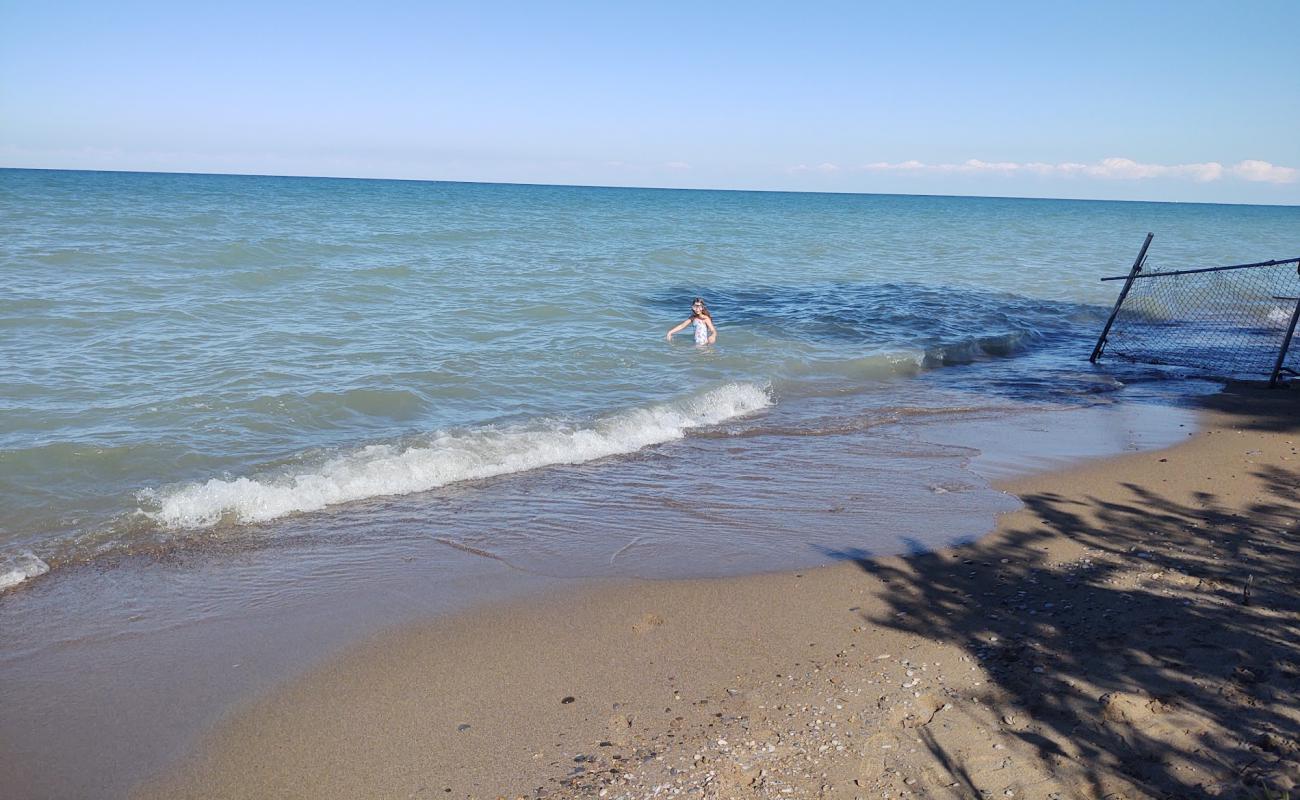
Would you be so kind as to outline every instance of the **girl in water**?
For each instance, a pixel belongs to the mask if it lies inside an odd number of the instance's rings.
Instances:
[[[709,312],[702,299],[698,297],[692,302],[692,312],[691,316],[667,332],[666,339],[671,340],[674,334],[693,324],[694,328],[694,340],[696,344],[711,344],[716,340],[717,332]]]

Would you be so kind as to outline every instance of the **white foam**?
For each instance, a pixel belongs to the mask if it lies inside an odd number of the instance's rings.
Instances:
[[[1277,307],[1273,307],[1268,312],[1266,316],[1266,321],[1271,325],[1279,327],[1284,327],[1288,325],[1294,312],[1294,308],[1289,309]]]
[[[749,383],[730,383],[680,401],[617,413],[583,426],[552,422],[509,428],[488,427],[459,432],[439,432],[412,446],[374,445],[332,458],[309,471],[270,477],[241,477],[231,480],[214,479],[163,490],[141,492],[144,503],[157,507],[143,513],[166,527],[205,528],[225,519],[241,522],[263,522],[294,513],[319,510],[332,505],[378,496],[411,494],[457,482],[520,472],[550,465],[580,463],[637,450],[683,437],[687,430],[715,424],[765,408],[773,403],[768,390]]]
[[[0,558],[0,592],[49,571],[49,565],[29,551],[25,551],[17,554]]]

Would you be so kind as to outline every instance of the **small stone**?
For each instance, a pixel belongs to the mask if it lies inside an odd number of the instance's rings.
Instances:
[[[563,704],[570,704],[575,702],[575,697],[571,696],[565,696],[560,702]]]
[[[457,726],[457,732],[463,732],[467,731],[471,729],[471,724],[462,723]]]

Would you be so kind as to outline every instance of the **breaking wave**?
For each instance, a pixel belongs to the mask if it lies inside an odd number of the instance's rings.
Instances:
[[[338,455],[305,470],[224,480],[218,479],[140,492],[143,513],[156,523],[169,528],[205,528],[221,522],[254,523],[368,498],[421,492],[462,481],[486,478],[560,464],[575,464],[628,453],[683,437],[689,429],[715,425],[771,406],[770,389],[750,383],[729,383],[678,401],[614,413],[583,425],[550,420],[512,427],[490,426],[460,431],[439,431],[408,445],[379,444]]]

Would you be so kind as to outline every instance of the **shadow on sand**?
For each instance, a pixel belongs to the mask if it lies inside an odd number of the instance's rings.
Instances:
[[[1256,467],[1263,489],[1251,498],[1223,498],[1208,490],[1178,501],[1138,485],[1125,483],[1126,501],[1045,493],[1021,497],[1026,507],[1006,533],[954,551],[874,561],[865,552],[841,551],[831,555],[851,560],[879,580],[888,611],[869,622],[960,645],[979,660],[993,681],[985,703],[1015,710],[1000,730],[1030,746],[1040,774],[1074,776],[1080,796],[1198,798],[1236,796],[1245,787],[1284,787],[1300,782],[1300,569],[1300,472]],[[979,797],[990,787],[938,738],[927,730],[924,741],[950,781],[949,797]],[[1296,427],[1294,398],[1265,398],[1264,414],[1252,414],[1252,427],[1277,430]],[[1063,563],[1048,557],[1044,544],[1065,537],[1077,556]]]

